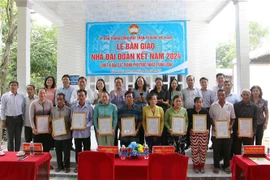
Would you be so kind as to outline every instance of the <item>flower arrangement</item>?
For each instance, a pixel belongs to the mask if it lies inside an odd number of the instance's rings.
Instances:
[[[120,156],[131,157],[135,157],[145,154],[145,150],[144,146],[135,142],[131,142],[128,146],[129,147],[126,147],[123,145],[120,150]],[[148,152],[148,147],[147,150]]]

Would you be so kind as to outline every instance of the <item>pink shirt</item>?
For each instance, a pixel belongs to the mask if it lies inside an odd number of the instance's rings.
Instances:
[[[52,89],[46,89],[46,99],[52,102],[54,106],[55,103],[54,101],[55,99],[55,97],[56,89],[54,88]]]

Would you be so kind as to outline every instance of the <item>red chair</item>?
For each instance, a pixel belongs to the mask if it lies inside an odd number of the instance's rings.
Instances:
[[[97,152],[86,151],[84,152],[79,153],[78,158],[78,180],[115,180],[114,157],[115,159],[114,154],[111,153]]]
[[[148,175],[148,180],[186,180],[187,178],[188,157],[186,156],[181,155],[177,153],[172,153],[170,154],[150,154],[149,160]]]

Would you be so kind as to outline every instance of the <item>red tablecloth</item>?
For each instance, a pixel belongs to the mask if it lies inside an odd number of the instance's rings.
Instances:
[[[270,178],[270,165],[258,165],[254,162],[246,157],[244,157],[241,155],[235,155],[231,161],[232,179],[233,180],[237,180],[241,179],[240,175],[242,171],[244,171],[245,179],[246,180],[269,180]]]
[[[122,160],[119,158],[115,158],[114,164],[115,166],[115,180],[128,180],[126,179],[133,180],[147,180],[148,162],[148,160],[145,160],[141,155],[140,157],[132,158],[129,157],[124,160]]]
[[[36,180],[38,175],[40,175],[39,176],[38,180],[43,179],[49,179],[50,166],[50,162],[51,156],[49,153],[45,153],[41,155],[36,155],[32,156],[26,155],[30,157],[28,157],[22,161],[18,161],[18,157],[16,156],[16,152],[5,152],[5,155],[1,156],[0,157],[0,180]]]

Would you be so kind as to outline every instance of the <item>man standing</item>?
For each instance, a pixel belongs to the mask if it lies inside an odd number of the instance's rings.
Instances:
[[[56,95],[60,93],[66,94],[65,95],[65,105],[70,107],[71,105],[71,96],[74,89],[74,88],[70,86],[70,76],[67,74],[66,74],[62,76],[62,83],[63,83],[62,87],[58,88],[56,92]],[[57,96],[55,96],[55,104],[57,104]]]
[[[224,83],[224,88],[226,95],[226,101],[230,102],[230,103],[234,104],[240,101],[241,100],[239,96],[236,94],[232,92],[231,91],[231,90],[233,86],[233,85],[231,81],[227,81],[227,79]]]
[[[220,155],[222,151],[224,158],[224,164],[223,168],[226,173],[231,173],[230,164],[230,158],[232,139],[230,134],[230,138],[216,138],[215,136],[216,132],[215,121],[218,120],[224,120],[228,121],[229,125],[229,126],[228,130],[231,131],[235,120],[235,114],[234,109],[232,104],[226,101],[226,95],[224,90],[223,89],[219,89],[217,93],[218,95],[218,101],[214,103],[211,105],[209,113],[211,118],[213,122],[212,123],[213,128],[212,129],[213,150],[214,162],[214,168],[213,172],[217,174],[219,173],[220,169]]]
[[[125,105],[125,94],[126,90],[124,89],[123,88],[123,79],[120,77],[116,77],[114,81],[115,85],[115,89],[110,92],[110,102],[116,105],[118,110]],[[115,136],[114,145],[117,146],[118,146],[118,127],[117,126],[115,132]]]
[[[214,95],[215,99],[214,97],[214,101],[217,101],[218,100],[217,93],[218,90],[223,88],[223,87],[225,80],[225,75],[222,73],[218,73],[217,75],[216,73],[216,78],[217,86],[215,86],[212,88]]]
[[[245,145],[253,145],[253,136],[255,131],[256,133],[257,123],[257,107],[254,103],[250,102],[251,94],[250,90],[248,89],[243,89],[241,95],[242,99],[243,100],[239,102],[234,104],[234,108],[236,117],[235,125],[233,127],[233,153],[236,154],[241,154],[242,144]],[[238,122],[239,118],[248,118],[252,119],[252,132],[250,137],[239,137],[238,126]]]
[[[33,135],[31,126],[30,121],[29,111],[30,105],[34,100],[38,99],[38,96],[35,95],[35,86],[31,84],[27,86],[27,93],[29,95],[25,97],[25,101],[24,118],[24,125],[25,141],[29,143],[30,142],[33,140]]]
[[[208,79],[204,77],[203,77],[200,79],[201,91],[203,98],[203,108],[207,109],[209,111],[211,105],[214,101],[214,94],[212,90],[210,90],[207,88],[208,84]]]
[[[57,94],[57,106],[53,107],[51,111],[51,117],[52,119],[57,118],[64,118],[66,131],[66,134],[58,136],[55,136],[53,133],[52,135],[55,141],[55,148],[57,160],[58,167],[55,170],[55,172],[59,172],[61,170],[65,168],[65,172],[68,173],[70,172],[70,144],[71,140],[70,125],[70,108],[65,105],[66,101],[65,98],[65,94],[61,93]],[[63,165],[62,156],[62,152],[64,152],[64,163]]]
[[[186,82],[188,86],[188,87],[184,89],[181,91],[183,95],[184,107],[185,108],[189,111],[190,108],[191,110],[194,106],[194,98],[197,97],[203,97],[201,91],[197,88],[194,87],[195,79],[196,78],[192,75],[188,75],[186,78]],[[192,127],[188,126],[186,138],[186,145],[185,149],[188,149],[190,146],[190,132],[191,128]],[[191,124],[190,122],[189,124]]]
[[[93,104],[94,102],[94,95],[92,90],[86,87],[87,85],[87,79],[85,77],[81,76],[80,78],[79,76],[78,82],[78,86],[80,86],[76,89],[74,89],[72,93],[70,102],[72,105],[77,104],[78,100],[79,96],[78,98],[77,91],[81,89],[86,91],[87,92],[85,102],[89,105]]]
[[[9,83],[9,87],[10,91],[6,93],[2,96],[1,103],[1,114],[2,124],[3,128],[7,127],[8,143],[8,151],[14,151],[14,142],[13,140],[15,136],[15,151],[19,151],[20,150],[21,140],[21,135],[23,124],[23,115],[22,117],[24,110],[24,97],[23,95],[18,93],[17,91],[19,87],[19,83],[16,81],[12,81]]]
[[[121,131],[121,118],[130,117],[134,117],[135,122],[136,134],[132,136],[121,136],[121,132],[120,134],[120,141],[121,145],[125,145],[127,147],[130,143],[134,141],[140,143],[140,144],[144,144],[144,142],[139,142],[140,139],[139,136],[138,132],[141,126],[142,122],[142,109],[138,105],[134,103],[134,96],[135,96],[134,92],[130,91],[127,91],[125,94],[126,103],[123,107],[119,109],[118,114],[118,127],[120,130]]]
[[[82,146],[84,151],[89,150],[90,150],[91,145],[91,141],[90,137],[91,135],[90,128],[92,124],[93,120],[92,122],[93,108],[87,102],[86,104],[87,91],[82,89],[81,89],[77,91],[78,98],[78,102],[71,107],[71,118],[69,119],[73,119],[72,118],[73,113],[80,112],[82,112],[86,114],[85,125],[86,128],[81,130],[76,130],[70,129],[74,131],[73,132],[72,135],[75,141],[76,159],[76,163],[78,163],[78,153],[82,151]],[[74,171],[76,174],[78,170],[77,166],[74,170]]]

